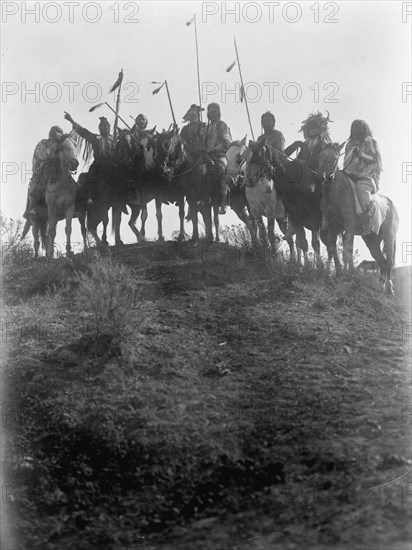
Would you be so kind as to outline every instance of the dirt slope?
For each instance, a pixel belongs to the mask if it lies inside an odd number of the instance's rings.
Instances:
[[[339,281],[326,276],[323,268],[301,268],[243,254],[224,245],[216,247],[150,243],[110,251],[134,270],[139,298],[133,333],[122,353],[88,360],[87,374],[77,349],[65,344],[52,346],[47,355],[39,348],[34,371],[47,377],[37,384],[50,397],[43,384],[53,386],[53,399],[62,401],[67,393],[76,398],[76,423],[87,413],[85,389],[98,396],[97,414],[116,400],[133,406],[145,425],[125,432],[129,442],[134,439],[169,456],[170,484],[174,504],[171,516],[169,506],[155,508],[153,502],[161,491],[153,480],[152,495],[125,486],[116,505],[108,503],[94,521],[110,517],[110,529],[119,528],[121,534],[104,544],[104,548],[161,550],[378,549],[410,549],[411,532],[408,520],[411,458],[410,445],[410,298],[409,290],[410,269],[401,268],[395,276],[396,298],[385,297],[373,275],[359,275]],[[76,533],[69,517],[65,528],[48,540],[46,522],[36,548],[99,548],[96,536],[81,522]],[[24,512],[22,541],[32,533],[32,516]],[[175,482],[182,469],[194,470],[179,489]],[[69,505],[56,503],[52,513],[57,515]],[[135,474],[123,470],[125,480]],[[200,468],[206,468],[200,483]],[[144,512],[153,505],[153,515]],[[190,476],[196,481],[190,489]],[[21,384],[28,383],[22,374]]]

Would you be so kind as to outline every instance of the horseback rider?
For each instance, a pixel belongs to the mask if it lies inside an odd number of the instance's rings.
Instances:
[[[32,176],[29,183],[26,209],[23,215],[24,218],[28,219],[28,215],[36,215],[36,205],[41,201],[44,196],[43,190],[41,185],[44,174],[44,169],[47,163],[58,159],[59,145],[64,136],[63,130],[58,126],[52,126],[49,132],[49,138],[43,139],[37,144],[33,155],[32,164]]]
[[[230,145],[232,140],[229,128],[226,123],[221,120],[221,115],[220,106],[216,103],[210,103],[207,108],[207,116],[209,121],[206,128],[204,138],[204,147],[214,165],[216,171],[220,186],[222,198],[219,214],[226,214],[226,208],[227,192],[226,189],[226,178],[225,180],[227,165],[226,152]]]
[[[202,146],[205,127],[205,123],[200,121],[200,112],[205,110],[202,107],[192,104],[186,113],[183,118],[183,122],[188,122],[188,124],[181,129],[180,136],[185,141],[189,153],[195,154],[199,154]]]
[[[373,202],[370,197],[379,190],[379,181],[382,168],[382,162],[380,152],[377,143],[372,137],[372,133],[367,123],[363,120],[356,119],[352,122],[349,139],[346,145],[345,152],[343,171],[355,184],[356,193],[363,212],[360,216],[364,230],[364,236],[370,233],[370,224],[373,213]]]
[[[332,143],[329,134],[328,123],[330,122],[329,115],[325,117],[319,112],[315,113],[311,113],[305,121],[303,121],[300,131],[304,134],[305,141],[296,141],[285,149],[284,152],[288,157],[299,148],[300,150],[296,158],[305,162],[309,169],[316,171],[318,167],[320,154],[327,144]]]
[[[274,115],[269,111],[266,112],[261,115],[261,124],[263,132],[258,138],[255,147],[257,149],[266,147],[269,154],[264,163],[264,169],[270,173],[275,167],[273,161],[273,154],[275,150],[282,152],[284,151],[285,140],[282,132],[275,129],[276,120]]]
[[[92,146],[94,160],[88,171],[87,183],[88,193],[87,204],[93,204],[92,195],[96,189],[96,185],[103,174],[109,174],[114,180],[115,174],[114,165],[115,141],[114,137],[110,134],[111,127],[109,121],[104,117],[100,117],[99,130],[99,134],[95,134],[84,128],[74,121],[70,114],[65,111],[65,119],[72,123],[74,130]]]
[[[142,114],[140,114],[135,118],[135,123],[132,128],[131,132],[133,136],[137,140],[138,144],[140,140],[146,137],[147,137],[148,133],[147,128],[148,124],[148,120],[146,116]]]

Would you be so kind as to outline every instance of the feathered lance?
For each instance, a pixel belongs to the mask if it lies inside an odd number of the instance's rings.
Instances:
[[[234,35],[234,43],[239,73],[240,78],[241,82],[241,102],[242,102],[244,98],[248,119],[250,128],[253,141],[255,141],[253,130],[251,122],[247,99],[244,89],[243,79],[242,75],[240,62],[239,57],[236,40],[236,38]],[[233,62],[226,70],[226,72],[230,72],[236,63],[237,62]]]
[[[119,115],[120,99],[121,89],[123,77],[123,69],[121,69],[117,80],[110,90],[109,93],[115,91],[118,87],[118,91],[116,105],[115,118],[113,132],[113,136],[116,136],[118,121]]]
[[[159,93],[159,92],[164,85],[166,88],[167,93],[170,107],[174,126],[174,130],[177,131],[178,126],[177,125],[173,108],[172,104],[169,90],[167,81],[165,79],[162,83],[154,81],[152,81],[152,84],[161,84],[159,87],[154,90],[153,89],[152,95]]]
[[[197,32],[196,15],[194,14],[192,19],[187,22],[186,21],[186,26],[190,26],[194,21],[195,39],[196,50],[197,68],[198,92],[199,98],[199,106],[202,107],[201,96],[200,75],[199,60],[198,41]],[[202,113],[200,110],[200,119],[202,122]]]

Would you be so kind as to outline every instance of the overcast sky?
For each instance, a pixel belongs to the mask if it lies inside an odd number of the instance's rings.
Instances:
[[[411,72],[411,35],[412,5],[407,2],[188,2],[66,2],[61,4],[50,2],[2,2],[2,211],[7,217],[19,218],[24,211],[29,174],[33,152],[38,140],[47,137],[50,126],[58,124],[67,132],[72,126],[62,117],[65,109],[82,125],[96,133],[100,115],[113,119],[108,107],[89,114],[90,106],[102,101],[115,102],[108,92],[122,67],[125,73],[120,115],[128,122],[132,122],[129,115],[146,114],[150,127],[167,128],[172,120],[165,90],[154,96],[151,82],[167,79],[178,124],[190,104],[198,102],[194,26],[185,25],[196,13],[203,103],[217,102],[221,104],[222,118],[231,128],[233,138],[251,137],[244,104],[240,102],[238,72],[236,67],[228,74],[225,69],[236,59],[232,37],[236,35],[255,137],[260,134],[260,115],[270,109],[276,116],[276,127],[284,133],[287,145],[300,137],[299,128],[310,112],[327,109],[333,122],[330,126],[331,139],[341,142],[348,138],[351,121],[360,117],[368,122],[381,149],[384,167],[380,190],[392,198],[400,211],[401,223],[398,241],[398,265],[401,261],[402,242],[411,242],[411,175],[407,179],[402,171],[411,160],[411,107],[412,101]],[[165,237],[178,228],[177,208],[164,207]],[[153,205],[149,209],[148,237],[156,237],[156,220]],[[124,241],[133,242],[133,236],[124,222]],[[239,223],[231,213],[222,219],[223,224]],[[76,220],[73,240],[80,240]],[[57,235],[63,242],[64,228],[62,224]],[[358,237],[354,248],[362,248]]]

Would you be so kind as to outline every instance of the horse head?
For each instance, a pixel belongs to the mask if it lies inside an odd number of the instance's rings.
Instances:
[[[240,141],[232,142],[228,149],[226,153],[227,163],[226,179],[226,183],[230,186],[232,186],[239,182],[240,179],[243,174],[244,164],[244,160],[242,156],[246,149],[246,136]]]
[[[67,169],[64,171],[71,172],[75,172],[79,165],[79,163],[76,157],[77,152],[75,143],[73,139],[70,135],[65,135],[59,143],[59,155],[60,163],[61,167]]]
[[[149,134],[143,138],[138,142],[141,147],[144,161],[143,166],[143,170],[146,171],[153,170],[155,166],[155,162],[156,142],[154,134],[147,133]]]
[[[338,167],[338,162],[340,157],[341,151],[345,144],[345,141],[341,144],[337,143],[330,143],[324,148],[320,154],[319,159],[319,163],[318,167],[317,174],[318,181],[328,180],[332,179]]]
[[[169,181],[171,180],[176,170],[184,161],[186,157],[183,140],[174,130],[167,132],[161,148],[166,151],[162,165],[162,172]]]
[[[121,164],[125,164],[129,166],[133,166],[139,153],[139,147],[133,135],[130,131],[126,130],[120,133],[116,146],[115,155],[116,160],[120,162]]]

